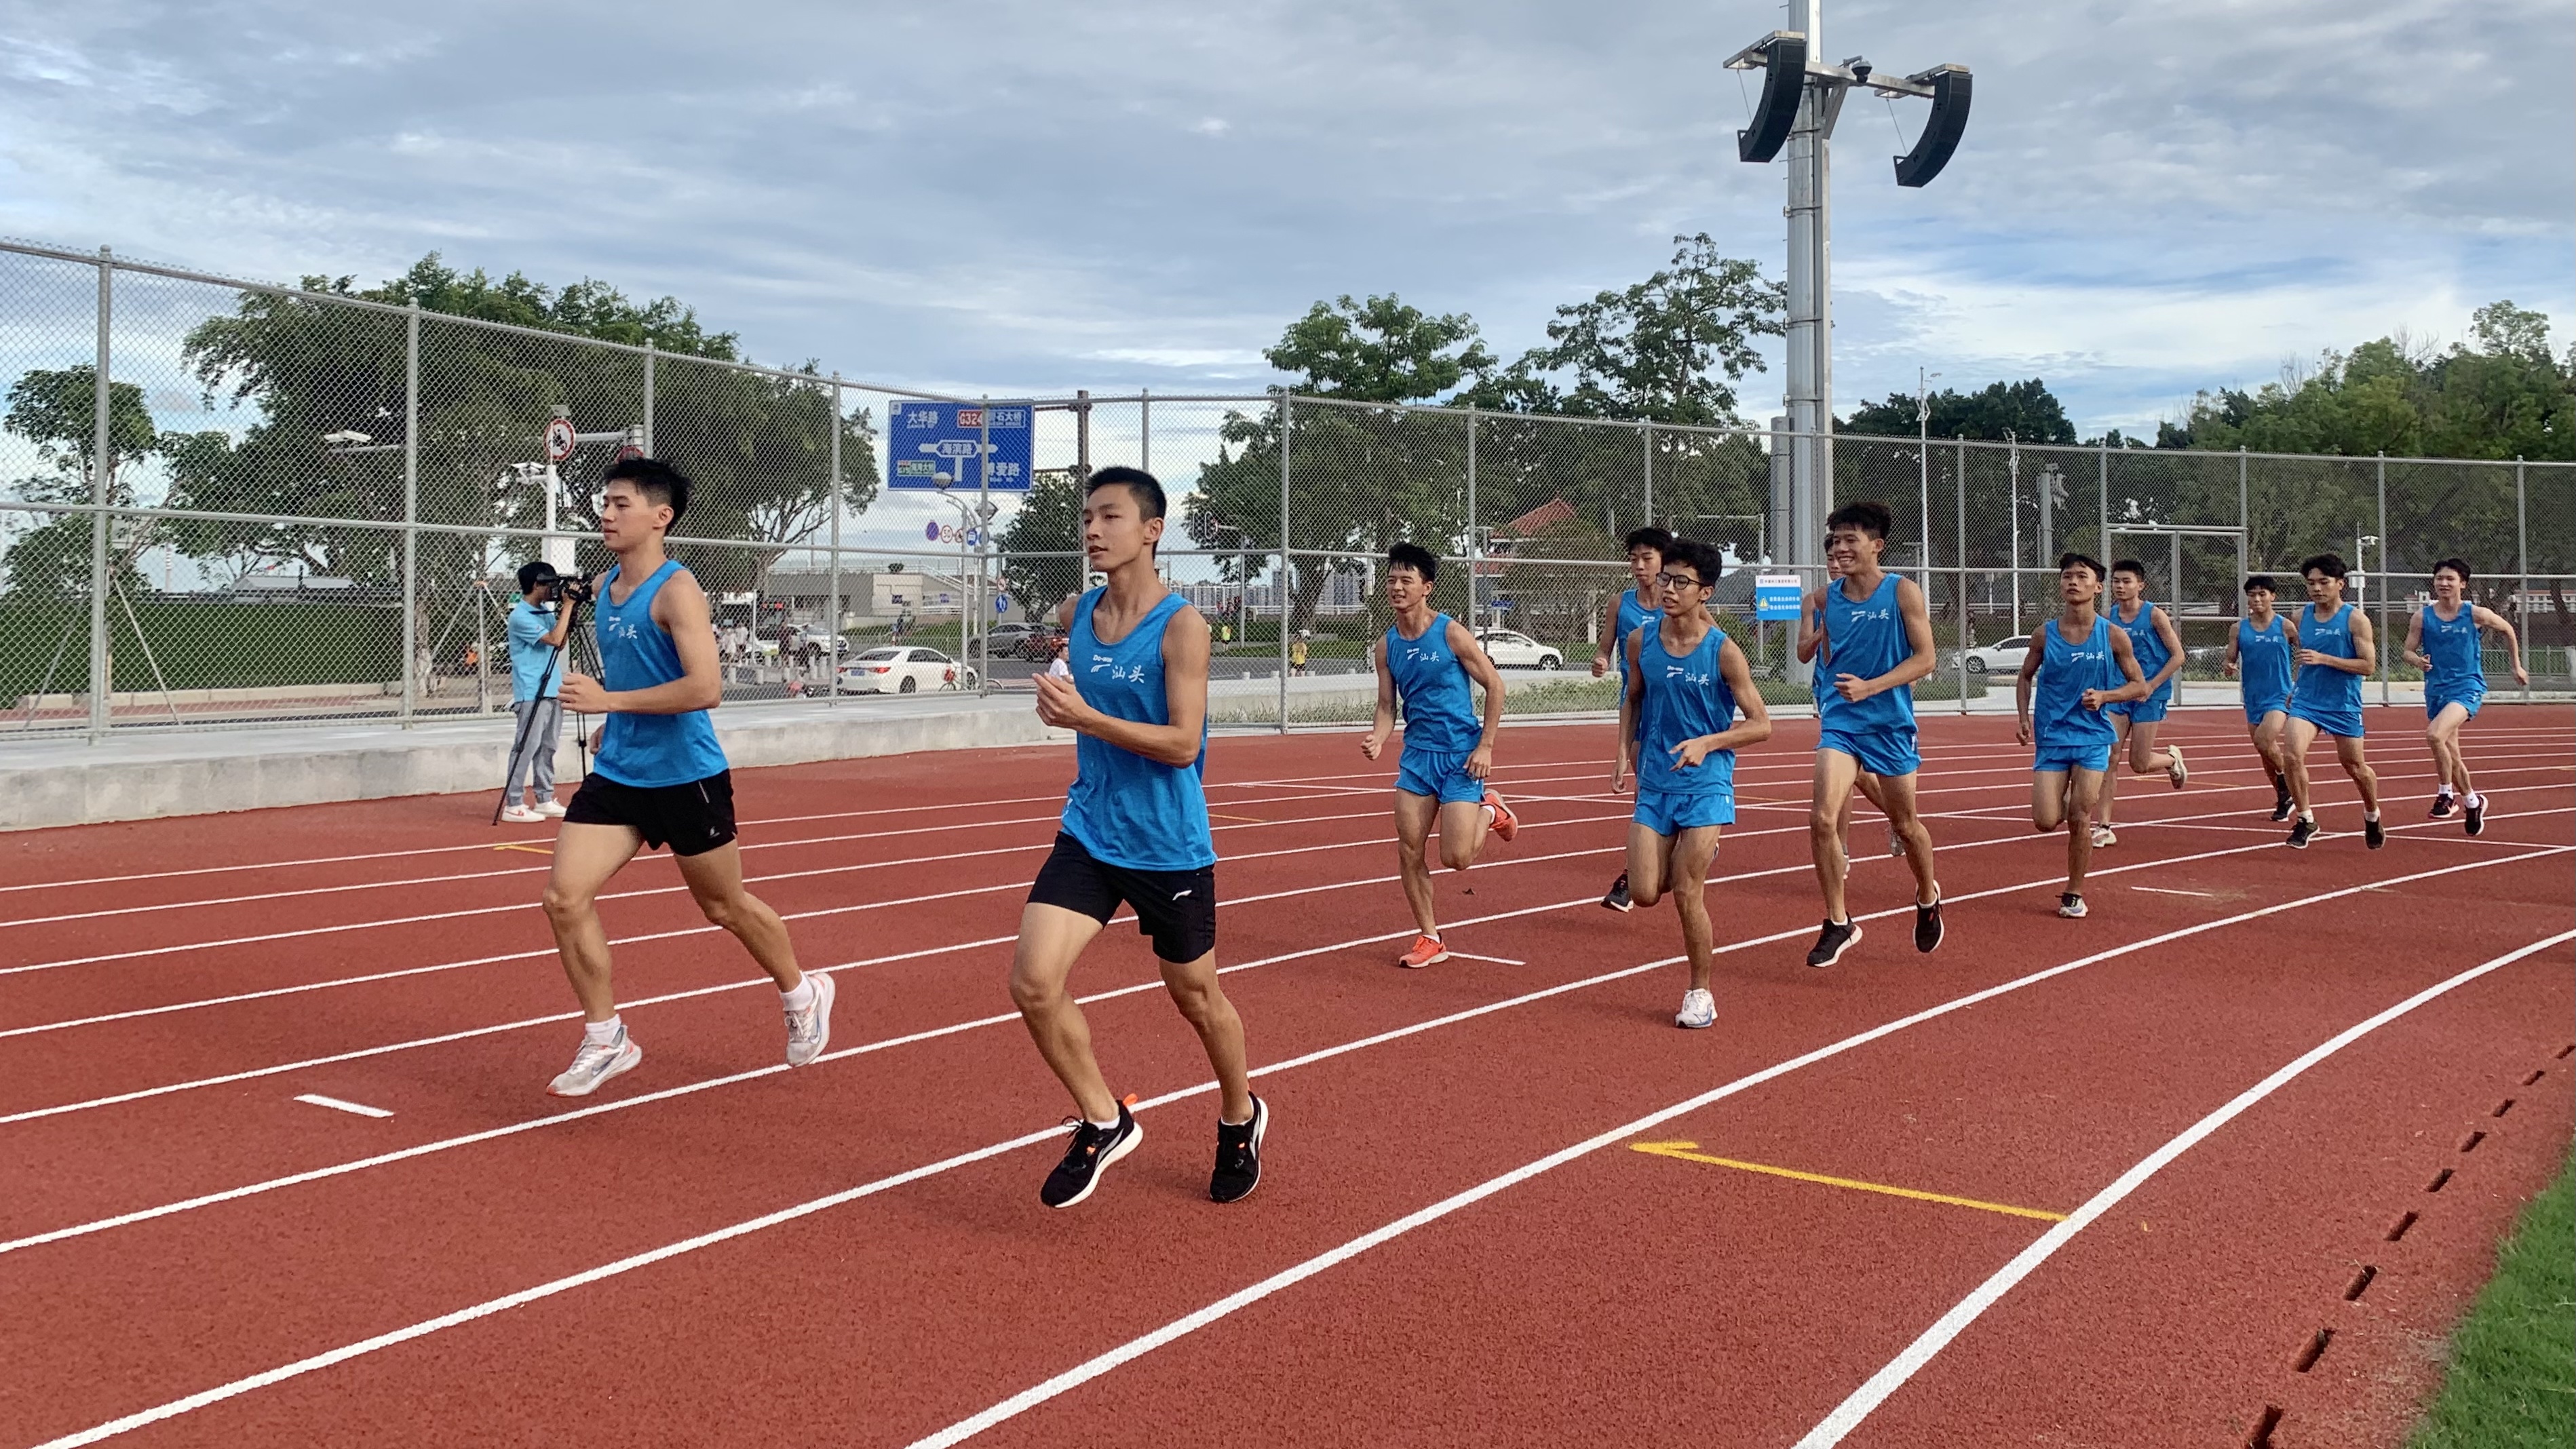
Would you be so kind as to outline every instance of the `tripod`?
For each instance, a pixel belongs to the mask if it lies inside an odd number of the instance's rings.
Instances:
[[[582,598],[577,595],[565,598],[563,606],[566,611],[563,642],[551,649],[534,697],[539,703],[546,699],[555,682],[560,664],[574,637]],[[512,790],[507,772],[526,747],[530,732],[541,711],[532,709],[519,721],[511,750],[505,761],[505,789],[495,809],[492,825],[500,825],[502,812],[510,806]],[[581,753],[583,775],[586,779],[589,772],[588,735],[577,719],[576,740]]]

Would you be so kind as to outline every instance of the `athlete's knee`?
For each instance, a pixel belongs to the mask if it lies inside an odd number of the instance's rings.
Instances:
[[[1632,904],[1639,907],[1651,907],[1659,902],[1664,892],[1658,884],[1651,883],[1641,884],[1631,875],[1629,894]]]
[[[697,903],[704,918],[709,924],[729,930],[739,925],[753,914],[753,903],[747,894],[737,890],[728,893],[697,897]]]
[[[590,916],[594,908],[594,897],[591,892],[574,890],[551,882],[545,887],[541,900],[542,907],[552,923],[561,926],[572,925]]]
[[[1180,1014],[1195,1027],[1203,1028],[1220,1021],[1229,1013],[1230,1006],[1215,980],[1166,979],[1167,992]]]
[[[1063,994],[1063,982],[1029,971],[1016,962],[1009,978],[1009,990],[1015,1006],[1025,1014],[1036,1014],[1048,1010],[1060,1001]]]
[[[1840,811],[1812,810],[1809,823],[1811,838],[1819,842],[1839,838],[1841,831]]]
[[[1464,871],[1474,863],[1475,851],[1464,839],[1454,843],[1444,837],[1441,844],[1440,857],[1443,866],[1453,871]]]

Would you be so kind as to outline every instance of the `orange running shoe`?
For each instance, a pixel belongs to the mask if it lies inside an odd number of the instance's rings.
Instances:
[[[1517,831],[1517,819],[1499,794],[1488,788],[1484,793],[1482,803],[1493,810],[1494,816],[1491,828],[1496,836],[1507,843],[1513,840]]]
[[[1412,969],[1422,968],[1449,959],[1449,954],[1440,938],[1429,935],[1419,935],[1409,950],[1398,958],[1397,964],[1401,967]]]

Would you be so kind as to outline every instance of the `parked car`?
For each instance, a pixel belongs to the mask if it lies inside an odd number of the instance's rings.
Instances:
[[[2003,673],[2017,672],[2022,668],[2030,643],[2029,636],[2018,636],[1990,645],[1969,649],[1965,654],[1965,668],[1969,674]]]
[[[1029,635],[1045,631],[1047,625],[1035,622],[1006,622],[993,625],[987,634],[988,646],[992,656],[1019,657]]]
[[[1019,652],[1021,658],[1035,662],[1044,662],[1054,659],[1066,646],[1069,641],[1066,633],[1050,625],[1040,625],[1023,637]]]
[[[1544,645],[1516,631],[1499,629],[1479,632],[1476,637],[1488,656],[1498,668],[1523,667],[1550,670],[1561,668],[1563,663],[1562,651]]]
[[[956,690],[975,687],[978,678],[973,670],[937,650],[917,645],[873,648],[849,660],[839,671],[835,688],[841,693],[912,693],[924,690]]]

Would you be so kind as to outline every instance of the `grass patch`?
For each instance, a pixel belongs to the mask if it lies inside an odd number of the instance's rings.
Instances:
[[[2576,1442],[2576,1159],[2571,1159],[2551,1186],[2527,1207],[2499,1255],[2496,1273],[2452,1336],[2444,1387],[2409,1441],[2409,1449],[2558,1449]]]

